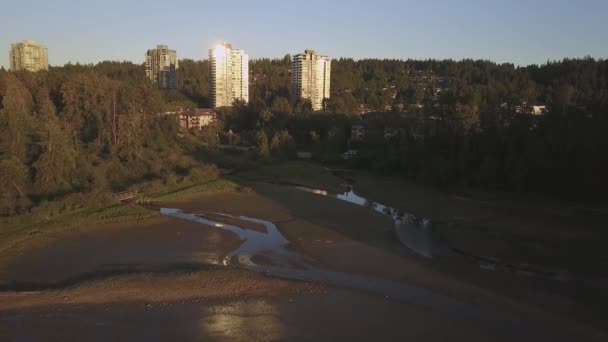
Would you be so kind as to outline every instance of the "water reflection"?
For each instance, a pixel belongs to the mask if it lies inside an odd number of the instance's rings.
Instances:
[[[528,263],[510,263],[486,256],[476,255],[448,245],[433,238],[431,221],[426,218],[422,218],[370,200],[356,194],[351,186],[346,186],[344,193],[331,193],[326,191],[299,186],[293,186],[292,188],[324,196],[331,197],[373,210],[391,217],[394,225],[394,230],[400,242],[418,255],[429,258],[435,256],[450,256],[459,255],[473,261],[482,269],[488,271],[501,271],[524,276],[540,277],[562,281],[571,280],[571,275],[567,270],[556,268],[550,268]]]
[[[199,327],[205,336],[209,336],[213,339],[227,340],[249,340],[252,336],[256,336],[256,339],[267,340],[279,340],[283,338],[284,327],[279,317],[279,310],[277,306],[265,300],[245,300],[204,308]]]
[[[432,257],[437,248],[436,244],[432,238],[431,231],[431,222],[426,218],[420,218],[416,216],[376,202],[371,201],[364,197],[357,195],[354,191],[352,187],[347,187],[343,193],[332,194],[324,190],[316,189],[300,186],[294,186],[293,188],[315,194],[334,198],[370,209],[377,212],[390,216],[392,218],[395,232],[400,242],[414,252],[420,255],[428,258]]]
[[[230,218],[262,224],[266,227],[266,233],[239,227],[231,224],[214,221],[200,214],[185,213],[178,209],[162,208],[160,213],[229,231],[239,236],[243,242],[238,248],[228,254],[224,260],[225,266],[232,261],[244,268],[274,277],[294,280],[318,282],[332,286],[345,287],[379,293],[387,297],[427,306],[452,317],[508,332],[522,333],[528,339],[538,333],[533,326],[515,316],[492,313],[427,289],[396,281],[328,270],[313,265],[314,261],[307,257],[287,248],[289,243],[272,222],[243,216],[233,216],[225,214],[215,214]],[[398,213],[393,209],[366,201],[363,205],[367,205],[393,217],[400,240],[419,254],[428,256],[432,255],[428,220],[420,220],[411,215]],[[241,338],[243,331],[249,331],[248,324],[278,325],[268,331],[281,331],[280,322],[275,313],[271,312],[262,315],[259,322],[250,318],[259,317],[240,313],[216,313],[214,320],[201,322],[201,327],[220,336]],[[264,255],[271,263],[258,265],[251,258],[257,255]],[[346,192],[343,198],[354,199],[362,203],[359,196]],[[281,337],[277,336],[267,336],[272,339]]]
[[[225,265],[235,262],[243,266],[256,266],[256,263],[251,259],[257,255],[262,255],[268,258],[273,264],[282,266],[305,265],[311,260],[301,255],[289,252],[287,249],[289,242],[280,232],[273,222],[260,219],[243,216],[235,216],[224,213],[214,213],[214,215],[221,217],[259,224],[265,226],[265,232],[249,229],[226,223],[215,221],[201,214],[187,213],[179,209],[169,208],[160,208],[161,214],[199,223],[218,228],[234,233],[240,238],[242,242],[240,246],[226,255],[223,259],[221,263]]]

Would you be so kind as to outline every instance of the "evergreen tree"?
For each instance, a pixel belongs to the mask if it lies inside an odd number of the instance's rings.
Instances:
[[[296,151],[295,147],[295,143],[293,139],[287,130],[281,130],[274,135],[270,146],[270,151],[272,155],[280,159],[286,159],[295,157]]]
[[[7,215],[12,215],[27,207],[29,203],[27,195],[28,190],[27,185],[28,173],[26,165],[15,156],[0,160],[0,213]]]
[[[261,159],[268,159],[270,156],[270,152],[268,140],[266,133],[263,131],[259,131],[257,134],[257,140],[258,154]]]
[[[28,153],[28,148],[31,141],[31,133],[33,125],[32,115],[33,107],[33,102],[31,94],[21,81],[12,75],[8,75],[5,79],[5,85],[6,93],[2,100],[3,110],[0,111],[0,136],[2,136],[0,143],[0,154],[8,158],[13,157],[17,158],[23,163],[27,163],[29,158]]]

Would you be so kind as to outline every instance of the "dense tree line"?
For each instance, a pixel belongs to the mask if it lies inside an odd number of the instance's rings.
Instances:
[[[274,133],[286,128],[301,148],[314,150],[323,161],[335,159],[349,147],[361,150],[356,165],[440,186],[464,185],[493,189],[542,192],[584,200],[601,199],[608,186],[604,176],[607,172],[608,122],[608,61],[585,58],[546,63],[540,66],[516,67],[511,64],[498,64],[487,61],[435,61],[363,60],[341,59],[332,61],[332,96],[326,103],[326,111],[312,114],[302,103],[290,107],[281,95],[289,95],[288,80],[284,76],[288,66],[287,59],[253,61],[251,69],[256,78],[266,81],[263,87],[253,86],[251,104],[231,109],[226,117],[226,127],[237,131],[256,130],[264,120],[267,136],[272,137]],[[367,130],[367,137],[361,142],[348,140],[352,124],[364,124]],[[546,106],[546,113],[539,115],[531,115],[534,105]],[[373,112],[362,116],[356,115],[362,107]]]
[[[90,194],[121,190],[134,183],[152,179],[161,179],[170,174],[187,170],[195,163],[181,146],[178,137],[178,123],[176,117],[160,115],[166,102],[159,90],[146,79],[141,66],[128,63],[105,62],[95,65],[68,65],[40,73],[18,72],[0,72],[0,215],[10,215],[22,212],[41,202],[50,201],[77,193]]]
[[[379,120],[368,123],[369,134],[361,146],[360,165],[368,165],[380,171],[395,173],[430,183],[445,186],[456,184],[472,185],[496,189],[544,192],[585,200],[601,199],[608,188],[605,178],[608,162],[606,151],[608,139],[605,133],[608,128],[608,61],[596,61],[588,58],[580,60],[567,60],[522,68],[477,61],[450,62],[429,62],[416,66],[424,71],[431,70],[433,75],[430,79],[444,80],[439,86],[437,80],[429,83],[428,87],[442,87],[442,92],[421,97],[423,106],[385,115]],[[539,116],[528,114],[533,103],[547,105],[547,113]],[[397,136],[387,140],[381,135],[387,127],[397,129]]]
[[[606,174],[608,138],[608,62],[589,58],[551,62],[538,66],[518,67],[484,61],[419,61],[338,59],[332,62],[332,94],[323,112],[312,112],[308,101],[290,102],[290,56],[279,59],[262,59],[250,61],[250,102],[218,110],[220,121],[194,139],[212,145],[218,142],[252,144],[259,146],[258,158],[294,158],[296,148],[313,151],[317,158],[324,161],[339,160],[341,153],[350,148],[359,149],[359,156],[351,162],[356,166],[397,175],[440,186],[470,185],[484,188],[544,192],[582,199],[600,197],[608,188]],[[143,66],[126,62],[105,62],[94,65],[67,65],[36,73],[0,71],[0,213],[5,215],[21,212],[40,202],[73,193],[119,190],[139,181],[187,173],[193,162],[186,151],[194,140],[179,138],[177,118],[158,114],[169,106],[209,107],[209,61],[182,60],[180,65],[178,90],[161,92],[146,79]],[[364,124],[367,134],[361,142],[350,138],[350,126]],[[545,115],[529,115],[532,105],[547,105]],[[362,109],[369,114],[358,115]]]

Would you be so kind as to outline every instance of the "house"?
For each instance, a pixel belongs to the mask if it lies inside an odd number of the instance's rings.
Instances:
[[[541,115],[545,114],[547,111],[546,105],[529,105],[525,102],[520,103],[522,104],[511,106],[506,102],[501,105],[502,110],[503,109],[511,110],[518,114]]]
[[[547,111],[546,106],[542,105],[533,105],[531,109],[531,110],[530,114],[535,115],[542,115],[546,113]]]
[[[211,109],[192,109],[188,110],[185,110],[178,113],[179,115],[180,128],[185,129],[189,129],[202,130],[202,128],[207,126],[216,121],[217,115],[215,111]]]
[[[181,108],[183,107],[177,106],[173,106],[165,109],[162,113],[162,114],[167,115],[175,115],[180,113],[186,109]]]

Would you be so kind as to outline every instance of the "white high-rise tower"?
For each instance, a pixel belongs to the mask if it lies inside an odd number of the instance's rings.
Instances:
[[[26,70],[34,72],[42,70],[48,70],[48,52],[47,47],[37,43],[32,40],[26,40],[22,42],[11,44],[10,57],[10,67],[12,71]]]
[[[157,48],[148,50],[146,54],[146,62],[145,66],[146,76],[162,89],[178,89],[178,79],[177,72],[179,67],[178,62],[177,55],[175,50],[170,50],[167,45],[157,45]]]
[[[308,99],[311,101],[313,110],[319,110],[323,108],[323,103],[324,99],[329,99],[330,95],[330,86],[331,60],[326,56],[316,55],[314,50],[305,50],[303,54],[298,54],[293,57],[291,73],[292,85],[292,94],[294,103],[300,99]]]
[[[247,103],[249,100],[249,67],[248,69],[249,57],[242,49],[234,49],[231,44],[225,43],[219,44],[214,48],[209,50],[209,54],[211,73],[211,92],[212,102],[214,107],[232,106],[235,100],[241,100]]]

